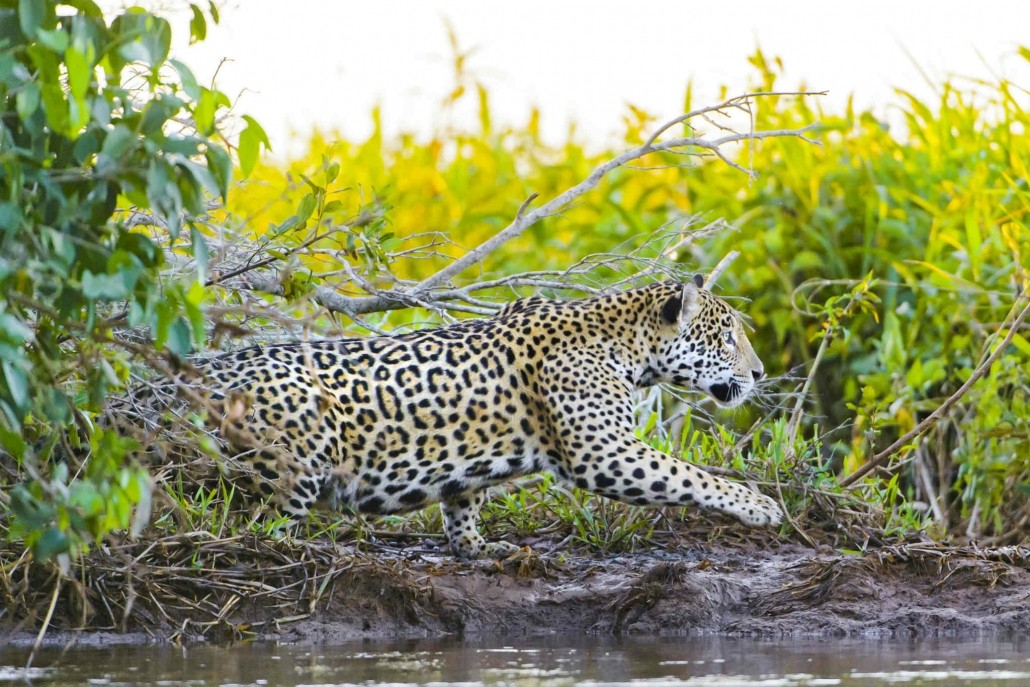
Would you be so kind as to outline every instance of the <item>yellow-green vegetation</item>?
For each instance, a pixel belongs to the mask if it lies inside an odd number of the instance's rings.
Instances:
[[[432,136],[385,137],[378,126],[366,141],[313,133],[304,156],[285,162],[258,158],[265,134],[249,117],[235,151],[246,180],[230,186],[229,145],[217,128],[229,99],[198,84],[185,66],[167,59],[169,24],[139,11],[108,23],[88,0],[64,3],[0,0],[1,143],[0,343],[3,358],[0,392],[0,529],[40,557],[77,552],[129,527],[151,538],[197,530],[221,537],[248,531],[270,537],[278,522],[252,519],[224,479],[198,483],[165,466],[149,524],[132,510],[148,500],[149,481],[132,459],[138,446],[94,425],[106,397],[139,379],[176,370],[188,353],[284,336],[365,334],[490,313],[503,301],[536,292],[564,297],[631,279],[652,262],[683,274],[710,270],[733,249],[741,254],[717,280],[720,293],[736,298],[753,325],[752,339],[771,376],[752,408],[711,416],[666,394],[641,409],[641,436],[663,449],[733,474],[747,473],[784,501],[791,517],[782,534],[849,548],[916,532],[996,543],[1025,543],[1030,535],[1030,336],[1024,320],[1030,263],[1029,97],[1016,83],[941,82],[931,103],[899,90],[892,107],[904,115],[905,131],[893,131],[867,111],[825,112],[816,96],[770,95],[751,100],[755,130],[803,129],[820,145],[788,136],[740,146],[733,159],[756,173],[755,179],[713,157],[658,153],[610,172],[598,186],[455,277],[454,288],[531,274],[451,300],[409,301],[359,311],[325,309],[326,293],[352,297],[405,291],[502,230],[527,207],[549,200],[587,177],[600,164],[645,141],[660,123],[636,108],[627,108],[622,144],[605,151],[572,135],[562,144],[541,140],[538,113],[514,128],[494,125],[487,91],[463,71],[445,109],[464,98],[479,104],[479,127],[469,132],[444,125]],[[669,531],[667,514],[613,505],[545,481],[497,498],[486,523],[496,535],[557,537],[604,550],[628,550],[655,543],[657,530]],[[312,521],[308,534],[319,537],[439,536],[439,514],[433,509],[404,519]],[[776,92],[779,65],[757,53],[751,60],[755,91]],[[211,446],[200,440],[189,458],[211,466]],[[191,31],[198,40],[211,13],[195,8]],[[918,436],[878,455],[942,408]],[[975,373],[981,375],[971,388],[945,404]],[[1004,343],[996,364],[975,372]],[[881,468],[855,479],[875,459]]]

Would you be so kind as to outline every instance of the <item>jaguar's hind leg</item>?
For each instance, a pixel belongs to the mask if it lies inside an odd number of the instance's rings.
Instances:
[[[322,493],[326,482],[325,471],[316,469],[308,460],[303,460],[284,444],[275,441],[269,428],[256,420],[247,398],[242,394],[230,392],[224,400],[222,420],[219,427],[220,436],[230,445],[231,471],[242,477],[249,487],[247,491],[251,496],[266,498],[294,522],[303,521]]]
[[[508,542],[486,542],[477,529],[478,515],[487,497],[487,491],[464,494],[441,502],[445,531],[452,549],[457,556],[465,558],[501,558],[514,554],[520,548]]]

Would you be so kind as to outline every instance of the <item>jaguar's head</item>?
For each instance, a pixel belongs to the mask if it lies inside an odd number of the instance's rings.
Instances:
[[[747,337],[740,315],[730,306],[706,290],[699,274],[661,304],[660,323],[666,330],[660,340],[652,362],[654,381],[667,382],[687,388],[697,389],[708,394],[721,406],[734,407],[745,401],[764,374],[764,368]]]

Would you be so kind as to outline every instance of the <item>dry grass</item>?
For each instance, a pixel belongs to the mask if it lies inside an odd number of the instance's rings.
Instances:
[[[383,606],[380,610],[391,617],[416,616],[431,590],[404,573],[404,563],[385,546],[373,556],[323,540],[270,539],[251,534],[217,538],[201,531],[93,550],[80,560],[70,577],[65,577],[52,625],[63,630],[118,631],[138,630],[175,639],[199,636],[245,637],[305,619],[318,609],[344,600],[356,599]],[[40,627],[61,574],[54,563],[36,563],[9,544],[0,554],[0,560],[9,561],[0,568],[0,588],[11,629]]]

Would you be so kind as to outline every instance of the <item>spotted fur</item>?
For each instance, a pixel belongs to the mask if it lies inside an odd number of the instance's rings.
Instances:
[[[554,301],[537,297],[516,301],[491,318],[398,336],[260,346],[213,358],[201,364],[215,414],[212,421],[244,467],[250,491],[269,497],[281,511],[300,519],[319,498],[372,514],[402,513],[441,501],[447,535],[454,553],[464,557],[500,556],[516,550],[510,543],[486,543],[475,526],[487,487],[527,473],[549,471],[583,489],[632,504],[697,505],[726,512],[751,525],[777,525],[782,517],[774,500],[664,454],[635,438],[631,391],[663,381],[706,392],[724,407],[743,403],[764,371],[734,310],[695,282],[655,284],[607,296],[571,301]]]

